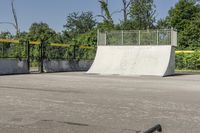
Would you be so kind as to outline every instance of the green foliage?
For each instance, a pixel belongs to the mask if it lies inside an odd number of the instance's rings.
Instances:
[[[196,18],[196,12],[197,14],[200,10],[199,6],[193,1],[195,0],[179,0],[179,2],[174,6],[176,7],[171,8],[169,11],[169,16],[167,18],[168,21],[170,21],[170,26],[171,26],[177,29],[177,31],[183,31],[188,24],[189,22],[195,18]]]
[[[157,23],[156,28],[159,29],[170,29],[171,28],[169,22],[165,19],[161,19],[157,21]]]
[[[6,43],[2,44],[1,42],[0,47],[0,57],[3,58],[17,58],[19,59],[26,58],[26,45],[24,43],[16,44],[10,43]]]
[[[67,49],[66,48],[62,48],[49,46],[50,43],[64,43],[64,40],[61,33],[57,33],[52,29],[47,25],[49,24],[44,23],[40,22],[42,23],[33,23],[30,28],[29,31],[27,39],[33,41],[41,41],[44,45],[44,58],[47,59],[62,59],[66,58]],[[40,58],[40,45],[33,45],[35,46],[31,46],[30,53],[30,57],[32,63],[33,61],[33,65],[35,65],[39,62]]]
[[[45,50],[49,41],[50,43],[52,39],[55,35],[56,37],[56,32],[51,29],[48,25],[48,24],[42,22],[40,23],[33,23],[29,29],[28,38],[27,36],[28,40],[33,41],[40,41],[44,43],[45,43]],[[30,54],[30,59],[32,64],[31,65],[35,66],[40,60],[40,45],[33,45],[32,47],[31,45]]]
[[[26,56],[27,52],[26,54],[26,43],[25,45],[24,41],[21,40],[19,44],[9,43],[0,43],[0,57],[3,58],[17,58],[19,59],[26,58],[27,54]],[[9,32],[3,32],[1,33],[0,34],[0,39],[13,39],[16,37],[14,36]]]
[[[110,11],[109,11],[107,2],[103,0],[99,0],[100,5],[101,9],[105,14],[103,15],[98,15],[102,17],[103,17],[105,23],[109,25],[114,25],[114,24]]]
[[[200,51],[196,51],[196,52],[188,54],[184,53],[180,53],[176,55],[176,69],[181,70],[200,70]]]
[[[125,21],[121,21],[120,24],[115,25],[115,29],[118,30],[130,30],[137,29],[135,22],[136,24],[136,22],[131,20],[127,20]]]
[[[28,33],[29,40],[36,41],[49,41],[53,38],[52,37],[56,36],[56,32],[49,27],[48,24],[42,22],[40,23],[33,23],[30,28],[29,31],[29,35]]]
[[[186,49],[195,50],[200,49],[200,22],[191,21],[189,24],[188,22],[188,24],[183,31],[180,32],[178,36],[179,42],[178,40],[179,44],[179,49]]]
[[[92,12],[82,12],[80,15],[78,12],[74,12],[70,14],[67,17],[66,23],[63,27],[67,29],[63,32],[65,32],[64,34],[69,37],[68,38],[69,40],[71,36],[71,39],[76,36],[76,35],[85,33],[93,29],[96,25],[96,20],[95,20],[93,15]]]
[[[93,16],[92,12],[82,12],[81,14],[73,12],[67,18],[67,23],[63,26],[67,29],[62,33],[64,33],[63,36],[64,40],[68,40],[64,42],[66,42],[74,46],[70,47],[69,49],[68,47],[64,57],[70,60],[74,59],[78,60],[83,59],[93,59],[95,55],[95,51],[90,49],[84,49],[80,48],[81,45],[94,46],[96,46],[97,38],[97,31],[95,28],[95,27],[97,23]]]
[[[0,39],[9,39],[13,38],[13,35],[9,32],[1,32],[0,35]]]
[[[187,49],[195,50],[200,48],[200,5],[195,2],[195,0],[179,0],[179,1],[174,7],[169,10],[169,16],[166,17],[166,19],[159,21],[157,27],[166,28],[172,27],[178,30],[178,49],[182,50]]]
[[[95,29],[91,31],[84,34],[81,34],[74,39],[75,43],[78,45],[83,45],[96,46],[97,38],[97,30]]]
[[[138,45],[139,43],[139,32],[132,31],[134,32],[126,31],[128,32],[124,31],[123,35],[124,34],[123,44],[126,45],[135,45],[133,44]]]
[[[130,10],[130,16],[131,20],[134,22],[136,28],[142,30],[151,29],[149,28],[154,28],[155,16],[155,9],[154,0],[132,0]]]
[[[75,50],[76,54],[76,57],[74,57],[78,60],[83,59],[90,59],[88,60],[94,59],[96,51],[95,47],[94,49],[80,48],[80,46],[84,46],[82,45],[96,47],[97,43],[97,30],[95,29],[91,31],[84,34],[82,34],[78,36],[75,38],[74,38],[73,42],[76,52]]]
[[[149,30],[147,31],[141,31],[140,35],[141,45],[153,45],[157,44],[157,33],[158,32]]]
[[[45,52],[45,59],[51,60],[52,59],[59,59],[59,60],[63,59],[67,59],[67,55],[68,49],[63,47],[57,47],[47,46],[45,49],[44,54]]]
[[[106,33],[106,40],[107,38],[106,42],[107,40],[107,45],[122,45],[122,33],[120,32],[114,32],[116,31],[112,32]]]
[[[114,29],[114,25],[112,23],[105,21],[106,22],[99,23],[97,27],[100,31],[110,31]]]

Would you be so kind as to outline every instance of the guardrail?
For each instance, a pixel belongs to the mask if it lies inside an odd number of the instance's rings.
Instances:
[[[47,46],[57,47],[70,48],[68,47],[73,46],[75,45],[65,44],[55,43],[51,43]],[[16,40],[6,39],[0,39],[0,43],[10,43],[19,44],[22,42],[20,40]],[[80,48],[85,49],[93,49],[97,47],[85,45],[83,43],[83,45],[79,45]],[[39,45],[42,43],[38,41],[29,41],[29,44],[34,45]]]
[[[123,45],[168,45],[177,46],[177,32],[172,29],[170,30],[162,29],[164,30],[159,29],[161,30],[142,30],[120,31],[112,31],[100,32],[98,31],[97,39],[98,45],[107,45],[112,46],[112,45],[116,46]]]

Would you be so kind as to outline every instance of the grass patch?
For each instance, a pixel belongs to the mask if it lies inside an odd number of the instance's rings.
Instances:
[[[177,72],[181,73],[179,72],[187,73],[195,73],[200,74],[200,70],[189,70],[189,69],[177,70],[176,68],[176,72]]]

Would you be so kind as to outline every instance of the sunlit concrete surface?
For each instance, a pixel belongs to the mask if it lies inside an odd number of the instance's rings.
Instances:
[[[53,74],[38,74],[20,75],[0,76],[0,133],[134,133],[145,130],[157,124],[161,124],[163,128],[163,133],[198,133],[200,130],[200,75],[179,75],[171,77],[159,78],[161,77],[143,76],[130,77],[110,76],[90,75],[83,73],[55,73]]]
[[[144,45],[142,46],[98,46],[97,51],[97,53],[93,64],[89,70],[88,73],[96,73],[104,75],[113,75],[111,74],[126,75],[130,76],[133,75],[147,75],[160,76],[164,76],[173,75],[175,71],[175,47],[166,45],[158,45],[148,46]]]

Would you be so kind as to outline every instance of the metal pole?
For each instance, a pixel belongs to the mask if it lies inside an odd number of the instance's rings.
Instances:
[[[141,45],[141,31],[139,29],[139,45]]]
[[[4,44],[2,42],[2,57],[4,57]]]
[[[159,42],[159,31],[157,29],[157,46]]]
[[[105,32],[105,45],[107,45],[107,32]]]
[[[100,36],[99,32],[99,28],[97,31],[97,47],[99,45],[100,37],[98,36]]]
[[[124,45],[124,33],[122,29],[122,41],[121,39],[122,43],[121,41],[122,45]]]
[[[41,41],[40,50],[40,73],[43,73],[44,72],[43,67],[43,59],[44,59],[43,55],[44,49],[43,51],[44,46],[43,48],[44,44],[44,41]]]
[[[76,57],[76,47],[77,46],[73,45],[73,58],[75,61]]]
[[[171,27],[170,34],[170,45],[173,45],[173,27]]]
[[[28,71],[30,71],[30,45],[29,41],[25,42],[27,43],[27,63]]]

